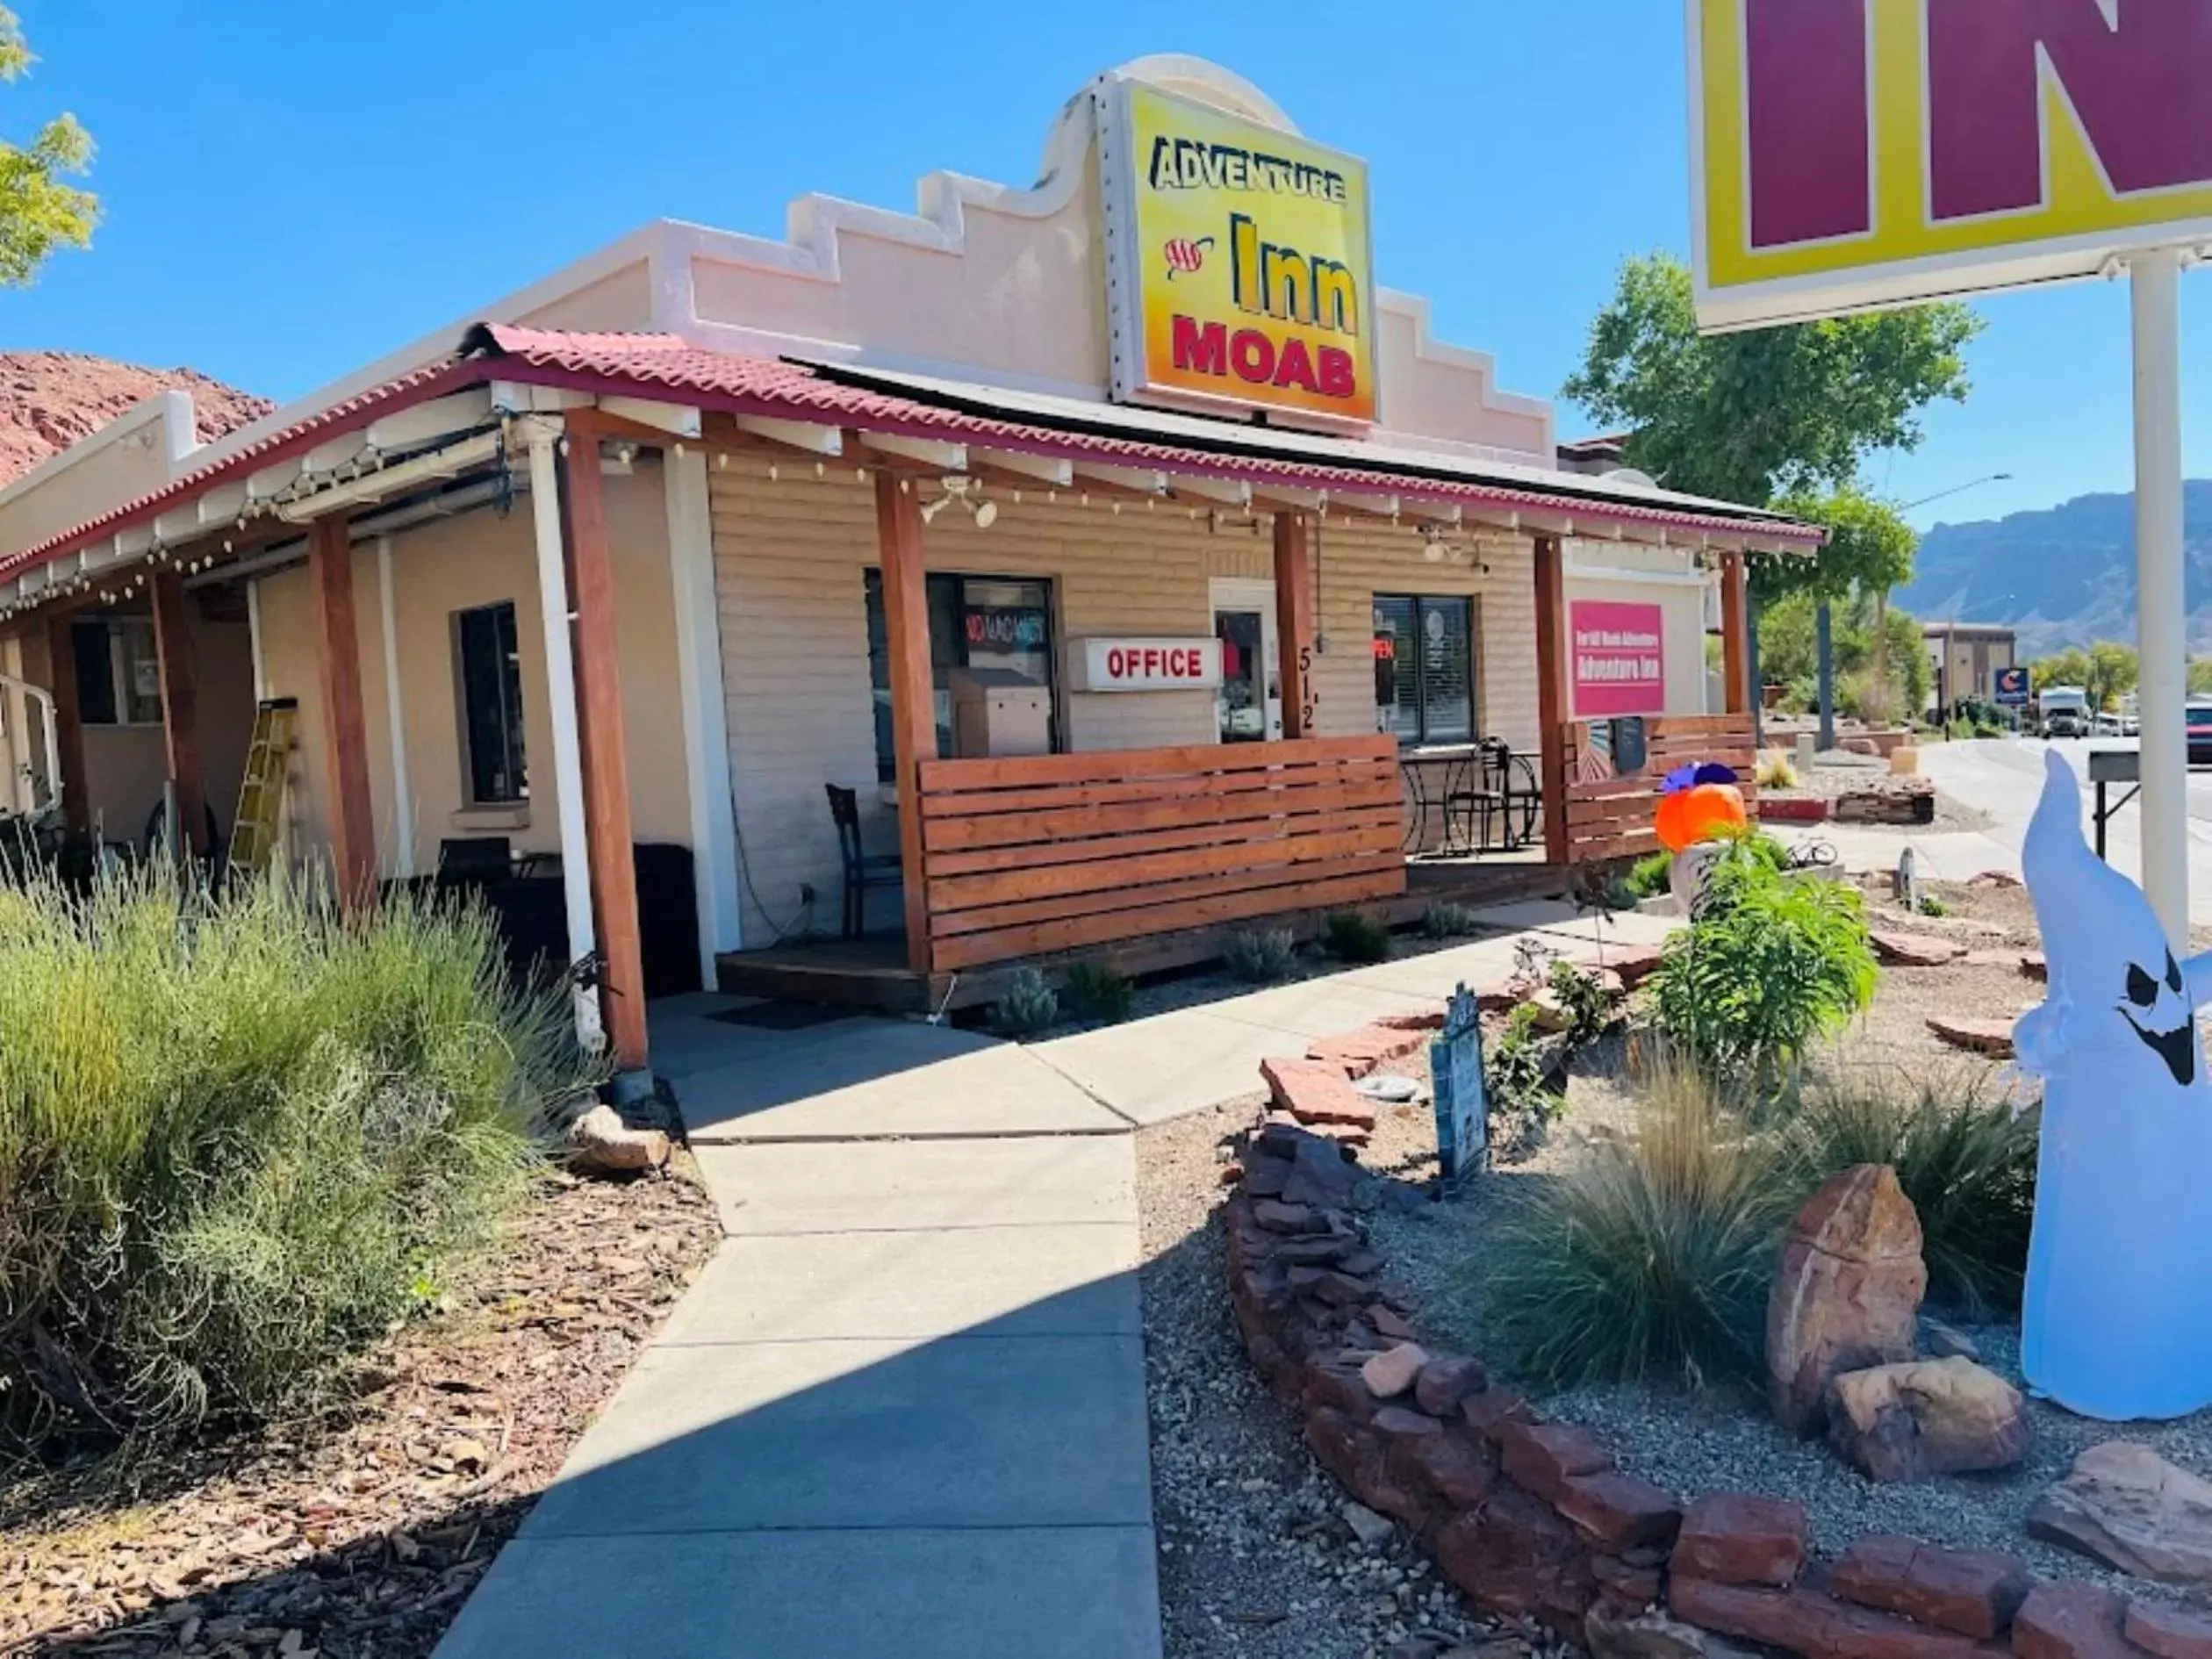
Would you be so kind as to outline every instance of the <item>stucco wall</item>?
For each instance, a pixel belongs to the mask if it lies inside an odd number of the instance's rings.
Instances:
[[[394,790],[385,665],[375,543],[354,548],[355,597],[372,794],[381,865],[387,875],[398,872],[399,837],[410,837],[418,871],[433,870],[443,837],[505,834],[518,851],[558,851],[559,832],[534,539],[527,495],[505,519],[486,507],[391,537],[396,633],[412,809],[402,824]],[[606,478],[609,545],[614,565],[625,731],[635,833],[639,841],[691,843],[676,664],[674,596],[667,562],[665,503],[660,467],[642,460],[634,476]],[[467,803],[453,618],[456,611],[504,600],[514,603],[531,798],[521,808],[471,809]],[[301,737],[291,775],[291,807],[297,849],[327,846],[327,749],[313,642],[312,598],[304,565],[262,578],[260,600],[269,695],[299,699]]]
[[[26,548],[167,484],[171,478],[171,457],[176,448],[192,444],[191,405],[188,393],[172,391],[157,394],[0,492],[0,555]]]
[[[736,459],[709,474],[732,782],[750,885],[743,901],[744,939],[759,947],[784,931],[836,927],[842,875],[823,785],[851,786],[860,794],[869,851],[895,849],[895,821],[879,796],[865,622],[865,571],[879,563],[872,487],[843,468],[822,480],[793,468],[772,482],[764,463]],[[1101,496],[1086,507],[1068,491],[1054,504],[1031,490],[1017,505],[1000,488],[998,521],[987,531],[951,513],[924,531],[924,562],[931,571],[1052,579],[1060,643],[1089,635],[1200,637],[1211,636],[1210,578],[1272,576],[1268,524],[1189,517],[1184,506],[1126,502],[1117,515]],[[1477,596],[1480,722],[1519,748],[1535,744],[1533,570],[1527,543],[1509,539],[1484,547],[1485,576],[1474,562],[1429,564],[1411,528],[1348,526],[1339,520],[1321,528],[1314,564],[1318,619],[1330,648],[1317,662],[1318,720],[1325,736],[1375,731],[1371,596],[1379,591]],[[1211,693],[1069,693],[1063,664],[1065,723],[1072,748],[1093,750],[1213,742],[1217,736]],[[895,894],[872,894],[872,925],[895,919]],[[801,899],[802,883],[817,894],[810,912]]]

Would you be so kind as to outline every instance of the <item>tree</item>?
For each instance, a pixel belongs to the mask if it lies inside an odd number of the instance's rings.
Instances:
[[[2086,687],[2093,672],[2087,652],[2077,646],[2070,648],[2033,661],[2029,664],[2032,688],[2038,693],[2050,686]]]
[[[2089,670],[2085,684],[2093,708],[2102,711],[2116,709],[2119,700],[2135,689],[2139,680],[2140,666],[2137,650],[2124,644],[2108,641],[2093,643],[2088,653]]]
[[[47,122],[26,147],[0,140],[0,284],[19,287],[30,284],[45,261],[60,247],[88,248],[100,211],[97,196],[63,182],[65,176],[80,176],[89,169],[95,150],[91,139],[73,115],[65,113]],[[14,83],[35,62],[15,13],[0,4],[0,80]]]
[[[1851,593],[1838,607],[1834,639],[1835,664],[1840,677],[1840,701],[1845,713],[1864,715],[1881,709],[1919,709],[1926,707],[1934,676],[1918,619],[1893,608],[1878,620],[1876,597],[1863,591]],[[1765,606],[1761,617],[1761,665],[1768,679],[1789,687],[1785,707],[1801,709],[1813,704],[1817,667],[1815,634],[1816,593],[1804,590],[1782,596]],[[1876,664],[1876,639],[1881,640],[1881,664]]]
[[[1920,412],[1935,399],[1964,400],[1969,387],[1963,350],[1981,328],[1980,320],[1964,305],[1950,302],[1810,323],[1708,336],[1698,333],[1691,274],[1677,259],[1662,252],[1626,262],[1615,297],[1592,323],[1584,363],[1563,390],[1600,422],[1628,427],[1627,460],[1672,489],[1761,506],[1787,491],[1848,485],[1866,453],[1881,449],[1914,449],[1922,439]]]

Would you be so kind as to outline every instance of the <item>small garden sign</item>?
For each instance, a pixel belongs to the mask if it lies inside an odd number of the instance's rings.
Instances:
[[[1432,1045],[1431,1057],[1440,1172],[1447,1183],[1482,1168],[1487,1159],[1487,1107],[1478,1002],[1463,982],[1449,1001],[1445,1024]]]

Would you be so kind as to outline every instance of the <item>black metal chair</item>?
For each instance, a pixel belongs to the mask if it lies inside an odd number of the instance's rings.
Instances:
[[[841,930],[844,938],[858,938],[863,931],[865,892],[872,889],[902,886],[902,860],[898,854],[868,854],[861,838],[857,791],[835,785],[824,785],[837,834],[844,874]]]
[[[1462,763],[1455,785],[1448,791],[1445,801],[1446,839],[1450,849],[1465,853],[1498,850],[1493,841],[1494,824],[1505,821],[1506,844],[1511,844],[1512,781],[1511,752],[1500,739],[1481,739],[1473,755]]]

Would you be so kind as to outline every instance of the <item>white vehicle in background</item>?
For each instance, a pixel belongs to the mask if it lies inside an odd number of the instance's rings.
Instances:
[[[2119,717],[2121,736],[2129,737],[2140,736],[2140,699],[2137,693],[2129,693],[2121,700]]]
[[[2086,689],[2081,687],[2056,686],[2045,687],[2037,696],[2036,713],[2039,733],[2047,739],[2088,736],[2093,729],[2093,718]]]

